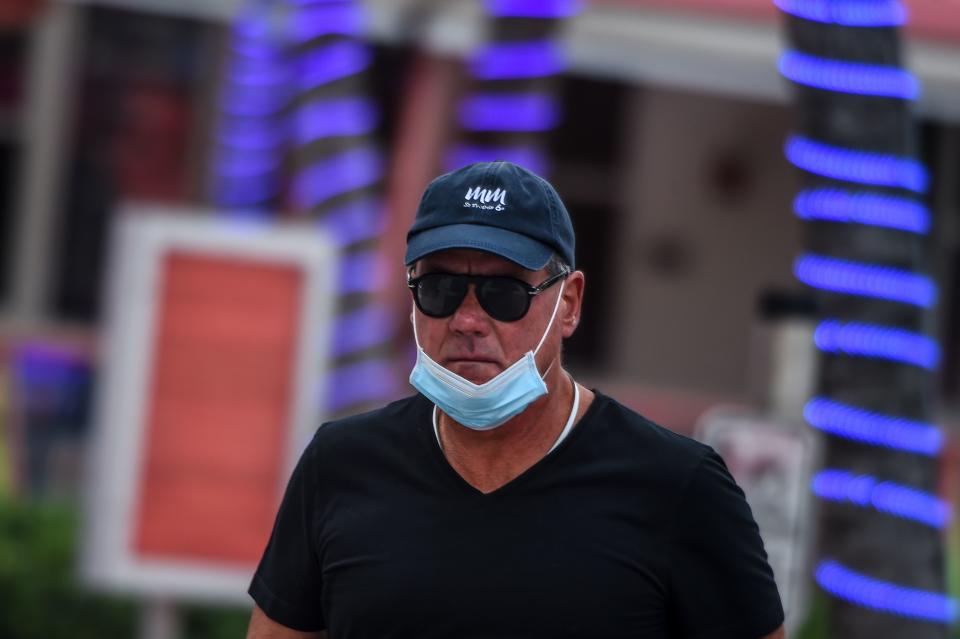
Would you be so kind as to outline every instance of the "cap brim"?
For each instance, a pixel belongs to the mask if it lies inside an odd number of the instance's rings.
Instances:
[[[539,270],[546,266],[555,250],[547,245],[523,235],[501,228],[482,225],[466,224],[457,224],[432,228],[420,232],[409,239],[404,260],[407,266],[430,254],[440,251],[454,249],[473,249],[495,254],[514,262],[529,270]]]

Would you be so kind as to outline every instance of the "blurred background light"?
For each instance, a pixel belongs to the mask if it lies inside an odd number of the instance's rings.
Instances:
[[[328,137],[366,135],[374,131],[379,123],[379,112],[370,99],[356,97],[345,97],[311,102],[299,108],[295,115],[295,123],[298,139],[305,144],[315,140]]]
[[[357,42],[349,41],[342,41],[311,50],[300,57],[299,71],[297,78],[299,86],[304,90],[323,85],[344,78],[355,75],[368,68],[372,62],[372,55],[368,48]]]
[[[953,623],[957,617],[957,602],[943,594],[905,587],[869,577],[851,570],[837,562],[828,560],[821,563],[816,570],[816,579],[820,586],[835,596],[855,604],[892,614],[943,623]]]
[[[333,35],[360,35],[363,28],[363,13],[361,8],[353,3],[318,3],[313,5],[303,2],[296,2],[301,6],[298,10],[298,19],[294,21],[291,30],[291,37],[294,43],[303,43],[322,36]]]
[[[233,26],[228,50],[230,56],[225,64],[224,85],[220,92],[219,123],[215,129],[214,139],[216,144],[209,193],[212,200],[223,212],[235,216],[250,216],[255,210],[264,210],[279,194],[282,183],[279,177],[289,133],[285,119],[281,115],[291,96],[292,72],[281,35],[268,17],[271,9],[265,4],[248,4]]]
[[[372,185],[379,181],[383,175],[383,158],[376,149],[368,147],[360,147],[347,150],[302,169],[294,179],[294,198],[300,208],[312,208],[338,195]]]
[[[796,83],[810,87],[835,92],[913,100],[919,96],[920,86],[916,78],[910,73],[900,68],[827,59],[795,51],[787,51],[780,58],[780,70],[783,76]]]
[[[942,528],[949,524],[951,514],[949,505],[937,497],[923,491],[891,482],[882,482],[871,476],[859,475],[843,470],[828,469],[819,472],[812,480],[812,490],[819,498],[841,502],[849,502],[862,507],[872,507],[882,512],[938,528]]]
[[[460,123],[465,129],[473,131],[544,131],[554,128],[560,121],[560,107],[552,96],[537,94],[481,94],[470,95],[460,105]]]
[[[794,200],[794,210],[798,217],[803,220],[861,224],[881,227],[925,235],[930,230],[930,211],[923,204],[906,198],[872,193],[856,193],[840,189],[826,188],[816,188],[802,191]]]
[[[335,412],[351,405],[369,402],[379,402],[394,398],[400,390],[392,363],[381,359],[364,361],[353,364],[346,364],[332,371],[327,386],[321,389],[322,401],[328,410]]]
[[[799,257],[795,263],[794,271],[797,278],[808,286],[837,293],[869,297],[928,308],[933,306],[937,299],[936,285],[929,277],[883,266],[879,266],[808,254]]]
[[[228,72],[228,80],[235,85],[249,87],[255,90],[264,91],[272,88],[285,89],[291,80],[290,72],[281,65],[264,64],[261,66],[243,65]]]
[[[788,141],[785,149],[788,160],[797,167],[810,173],[833,179],[862,184],[900,188],[920,193],[926,192],[929,184],[929,176],[923,164],[913,159],[863,151],[846,149],[814,141],[799,135],[794,135]]]
[[[897,0],[773,0],[774,4],[785,13],[807,20],[850,27],[895,27],[904,25],[907,20],[907,11],[903,3]]]
[[[268,92],[253,88],[234,85],[228,85],[224,88],[221,100],[221,111],[227,115],[253,117],[260,117],[276,115],[287,106],[289,99],[289,94],[283,91]]]
[[[394,317],[392,309],[379,304],[372,304],[349,313],[344,314],[337,318],[332,343],[334,357],[343,357],[353,353],[358,352],[382,343],[382,335],[388,333],[392,326]]]
[[[580,0],[484,0],[487,12],[496,17],[510,17],[551,19],[568,18],[579,12],[581,4]]]
[[[827,319],[816,328],[814,338],[816,346],[822,351],[829,353],[880,359],[917,366],[931,370],[935,369],[940,359],[940,348],[936,340],[928,336],[904,330],[855,322],[841,322]]]
[[[241,122],[227,120],[221,123],[216,139],[218,143],[226,147],[243,151],[269,151],[285,143],[288,138],[287,130],[282,124],[271,122]]]
[[[384,274],[386,270],[382,262],[382,256],[375,250],[368,250],[348,254],[341,258],[340,263],[338,289],[341,294],[372,293],[382,289],[384,282]]]
[[[228,47],[229,52],[235,55],[240,59],[258,60],[265,62],[275,62],[280,60],[285,57],[284,52],[279,50],[275,47],[256,40],[246,40],[242,38],[236,38]]]
[[[471,56],[470,65],[471,71],[476,78],[484,80],[499,80],[543,77],[560,73],[566,68],[567,62],[563,48],[554,40],[537,40],[535,41],[496,43],[483,45]]]
[[[831,435],[862,442],[868,444],[932,456],[939,454],[943,446],[944,436],[941,430],[935,425],[882,414],[840,402],[824,398],[814,398],[804,406],[804,418],[812,426]]]
[[[318,222],[318,226],[327,231],[338,246],[342,247],[374,239],[381,235],[386,224],[386,218],[381,200],[375,197],[365,197],[353,201],[331,210]]]
[[[280,169],[281,159],[269,153],[251,153],[243,155],[225,153],[215,164],[215,168],[220,175],[225,177],[244,178],[254,177],[270,173]]]
[[[245,208],[264,204],[279,194],[281,187],[279,177],[268,175],[256,180],[251,180],[245,177],[235,178],[216,178],[211,193],[211,198],[223,207],[231,208]]]

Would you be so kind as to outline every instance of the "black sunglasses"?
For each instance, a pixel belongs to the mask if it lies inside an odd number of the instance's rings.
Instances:
[[[408,279],[407,286],[411,289],[416,306],[425,315],[436,318],[448,317],[454,313],[466,297],[470,284],[474,283],[476,296],[483,310],[494,319],[503,322],[511,322],[521,320],[528,312],[532,299],[568,275],[570,271],[566,270],[545,280],[537,286],[533,286],[519,279],[507,276],[472,275],[441,273],[429,273],[413,279]]]

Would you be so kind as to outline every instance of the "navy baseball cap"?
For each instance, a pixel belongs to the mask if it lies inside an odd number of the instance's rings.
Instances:
[[[547,264],[552,254],[557,253],[570,267],[574,268],[575,235],[569,215],[556,191],[547,181],[524,168],[510,162],[499,161],[473,164],[436,178],[423,193],[413,224],[407,236],[406,266],[429,254],[447,249],[468,248],[497,254],[530,270],[539,270]]]

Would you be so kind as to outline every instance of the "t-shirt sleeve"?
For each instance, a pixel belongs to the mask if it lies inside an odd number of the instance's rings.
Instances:
[[[255,602],[270,619],[286,627],[305,632],[323,630],[326,626],[321,606],[322,578],[317,546],[316,514],[318,497],[317,464],[315,453],[316,437],[300,459],[289,481],[275,521],[271,536],[248,590]]]
[[[739,639],[759,639],[771,633],[783,623],[784,615],[779,595],[758,528],[742,491],[736,484],[719,455],[710,449],[703,457],[683,491],[669,534],[671,553],[670,569],[671,622],[682,638]]]

